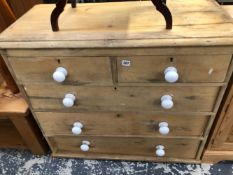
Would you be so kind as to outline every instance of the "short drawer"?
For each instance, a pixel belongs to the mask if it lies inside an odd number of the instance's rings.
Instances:
[[[169,139],[145,138],[141,137],[137,138],[127,137],[50,137],[49,140],[52,146],[53,153],[58,154],[63,154],[63,156],[73,154],[77,157],[84,157],[88,158],[89,157],[96,158],[100,157],[104,155],[109,155],[113,157],[118,157],[119,159],[123,156],[141,157],[154,158],[154,159],[159,158],[180,158],[195,159],[196,154],[200,141],[191,139]],[[159,145],[164,146],[164,156],[158,156],[156,153],[157,149],[155,148]],[[87,141],[90,143],[87,147],[85,141]],[[82,150],[80,149],[82,145]],[[83,151],[85,147],[85,151]]]
[[[26,91],[31,100],[32,105],[35,110],[52,110],[56,109],[59,110],[66,110],[73,111],[71,110],[90,111],[183,111],[190,111],[188,112],[197,111],[208,112],[213,110],[213,109],[217,95],[218,95],[219,87],[192,87],[188,86],[186,87],[182,86],[180,87],[176,86],[144,87],[120,87],[116,89],[112,87],[96,86],[78,86],[42,84],[31,84],[25,86]],[[63,103],[62,103],[67,93],[71,93],[75,95],[76,99],[73,106],[68,108],[64,107]],[[161,97],[165,95],[169,95],[173,98],[164,101],[168,101],[168,104],[174,103],[173,104],[170,109],[164,109],[164,104],[166,105],[167,103],[163,103],[162,104]]]
[[[14,57],[10,57],[9,60],[12,67],[16,74],[18,81],[23,82],[51,82],[55,84],[57,83],[53,78],[54,73],[58,67],[62,67],[66,69],[68,73],[64,80],[63,84],[70,84],[95,83],[99,84],[103,83],[111,84],[112,82],[111,67],[109,58],[105,57],[40,57],[28,58]],[[62,75],[59,74],[57,78]]]
[[[175,56],[132,56],[120,57],[117,59],[118,69],[118,79],[119,83],[150,83],[165,82],[165,76],[164,72],[167,67],[176,67],[177,71],[179,77],[177,81],[181,83],[190,82],[223,82],[225,78],[231,58],[231,55],[198,55],[194,56],[190,55],[177,55]],[[167,76],[173,76],[172,74]]]
[[[198,137],[202,136],[209,118],[209,116],[181,115],[144,114],[136,113],[98,113],[94,112],[82,113],[67,113],[45,112],[36,112],[37,118],[46,136],[62,135],[66,135],[89,136],[100,136],[98,135],[107,136],[133,136],[137,135],[146,136],[155,136],[159,137],[163,136],[167,137],[174,136]],[[77,123],[81,123],[81,126],[77,124]]]

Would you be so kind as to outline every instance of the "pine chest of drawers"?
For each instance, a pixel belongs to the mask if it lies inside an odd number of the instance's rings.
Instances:
[[[40,5],[36,6],[0,35],[0,44],[1,52],[9,68],[32,110],[35,118],[48,142],[54,156],[90,158],[164,161],[199,162],[210,130],[227,84],[232,71],[233,37],[233,25],[232,20],[213,0],[169,0],[167,4],[173,16],[173,30],[165,30],[163,16],[157,12],[150,1],[138,2],[128,2],[80,4],[75,8],[66,7],[59,20],[60,28],[59,32],[53,32],[48,21],[55,5]]]

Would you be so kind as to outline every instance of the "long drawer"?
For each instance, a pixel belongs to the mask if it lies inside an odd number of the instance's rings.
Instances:
[[[120,57],[117,59],[118,75],[118,79],[120,83],[128,83],[126,82],[135,83],[148,83],[165,82],[164,76],[164,72],[166,68],[171,66],[176,68],[179,75],[179,78],[177,82],[223,82],[225,78],[231,58],[231,55],[179,55],[173,56],[131,56]]]
[[[134,136],[138,135],[143,136],[155,136],[160,137],[165,133],[167,137],[174,136],[198,137],[202,136],[209,118],[209,116],[181,115],[167,115],[131,113],[109,113],[96,113],[92,112],[86,113],[67,113],[45,112],[36,112],[37,118],[46,136],[63,135],[73,135],[72,131],[75,122],[80,122],[83,126],[79,135],[84,136],[96,136],[100,135],[105,136],[130,136],[128,135]],[[162,125],[161,122],[165,122],[169,125],[167,126]]]
[[[161,158],[178,158],[195,159],[196,154],[200,142],[199,140],[185,139],[170,139],[146,138],[140,137],[136,138],[126,137],[82,137],[58,137],[49,137],[50,144],[52,145],[54,155],[60,155],[58,154],[69,156],[67,155],[73,154],[75,157],[96,158],[106,155],[110,155],[110,159],[116,156],[119,160],[123,156],[129,156],[130,159],[135,156],[136,157],[138,156],[157,159],[158,157],[155,152],[157,151],[156,146],[160,145],[164,146],[165,155]],[[87,141],[90,143],[89,150],[85,152],[81,151],[80,146],[86,143],[82,141]]]
[[[9,58],[11,64],[16,74],[18,81],[25,83],[26,82],[54,82],[53,78],[53,74],[57,67],[63,67],[67,70],[68,74],[65,80],[65,83],[79,84],[88,83],[108,84],[112,84],[112,80],[110,60],[108,57],[61,57],[41,57],[27,58],[19,57]]]
[[[67,93],[71,93],[76,96],[76,100],[74,106],[68,108],[69,110],[92,111],[162,111],[212,111],[214,106],[217,95],[218,95],[219,87],[189,87],[179,86],[137,87],[120,87],[116,89],[112,87],[94,86],[73,86],[65,85],[43,84],[29,84],[25,85],[25,89],[28,95],[31,99],[32,106],[36,110],[53,109],[66,110],[62,103],[63,99]],[[168,95],[172,96],[173,107],[169,109],[164,109],[161,105],[161,97],[164,95]]]

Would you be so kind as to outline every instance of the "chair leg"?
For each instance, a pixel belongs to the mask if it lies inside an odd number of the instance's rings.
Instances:
[[[68,1],[69,0],[59,0],[56,4],[56,6],[54,10],[52,12],[50,20],[51,22],[52,29],[55,33],[55,31],[59,31],[58,19],[60,15],[64,10],[64,8],[66,5]],[[73,3],[72,4],[73,6]]]
[[[171,13],[169,9],[166,5],[166,0],[151,0],[153,4],[159,12],[163,15],[166,22],[166,29],[172,29],[172,17]],[[56,6],[51,15],[51,23],[52,29],[55,33],[55,31],[59,31],[58,19],[60,15],[64,10],[64,8],[66,5],[68,0],[61,0],[57,2]],[[76,0],[72,0],[72,8],[75,8],[76,6]]]
[[[172,16],[170,11],[166,5],[166,0],[151,0],[154,5],[159,12],[163,15],[166,22],[166,29],[172,29]]]
[[[76,4],[77,4],[76,0],[71,0],[71,2],[72,8],[76,8]]]

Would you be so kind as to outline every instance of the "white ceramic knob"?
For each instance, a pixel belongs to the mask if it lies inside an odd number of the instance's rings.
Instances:
[[[72,107],[74,104],[74,102],[76,98],[73,94],[66,94],[63,100],[63,105],[66,107]]]
[[[164,151],[165,147],[162,145],[157,145],[156,148],[156,152],[155,152],[158,157],[162,157],[165,156],[165,149]]]
[[[167,67],[164,72],[165,76],[165,80],[170,83],[173,83],[177,81],[179,77],[177,70],[175,67]]]
[[[57,67],[59,68],[56,68],[55,72],[53,74],[53,78],[55,81],[60,83],[63,82],[68,74],[68,72],[65,68],[61,67]]]
[[[89,141],[82,141],[82,145],[80,147],[81,151],[85,152],[89,151],[89,147],[90,143]]]
[[[167,135],[168,134],[170,130],[168,126],[168,123],[166,122],[160,122],[159,125],[159,133],[163,135]]]
[[[72,132],[74,135],[80,135],[82,132],[83,124],[79,122],[75,122],[73,125]]]
[[[172,98],[172,96],[170,95],[163,95],[161,98],[161,106],[165,109],[171,109],[172,108],[174,104]]]

